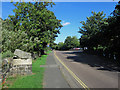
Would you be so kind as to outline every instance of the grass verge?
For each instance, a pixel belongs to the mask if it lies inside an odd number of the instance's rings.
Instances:
[[[40,65],[45,65],[46,64],[46,60],[48,55],[42,55],[41,57],[36,59],[34,63],[33,61],[32,68],[33,75],[32,73],[32,75],[22,76],[18,76],[10,78],[7,78],[7,82],[10,82],[10,80],[12,84],[13,83],[12,85],[8,84],[7,83],[8,88],[42,88],[43,86],[43,82],[44,72],[45,68],[44,67],[40,67]],[[45,52],[48,54],[52,51],[47,51],[49,52]]]

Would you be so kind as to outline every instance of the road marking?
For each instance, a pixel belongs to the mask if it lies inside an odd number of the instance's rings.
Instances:
[[[85,87],[85,90],[89,90],[91,89],[87,87],[75,74],[62,62],[57,56],[55,51],[54,50],[54,54],[59,61],[68,71],[79,83],[84,89]]]

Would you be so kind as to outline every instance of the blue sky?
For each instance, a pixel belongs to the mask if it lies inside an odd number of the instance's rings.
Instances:
[[[115,6],[118,3],[116,2],[56,2],[56,5],[49,9],[55,13],[56,18],[62,20],[62,24],[65,25],[61,28],[60,33],[56,39],[55,43],[62,42],[63,42],[67,36],[77,36],[77,38],[80,38],[80,33],[78,33],[79,29],[79,27],[81,27],[80,21],[85,21],[86,19],[86,17],[88,17],[92,15],[91,12],[93,11],[97,12],[102,11],[107,14],[105,15],[108,16],[109,16],[112,11],[114,10]],[[2,5],[2,18],[4,19],[8,17],[8,15],[12,15],[14,14],[12,10],[15,8],[12,3],[8,2],[3,2]]]

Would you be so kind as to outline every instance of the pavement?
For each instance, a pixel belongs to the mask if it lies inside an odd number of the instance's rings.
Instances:
[[[48,55],[46,65],[43,67],[45,67],[44,80],[43,84],[43,88],[70,88],[70,87],[68,83],[65,79],[63,73],[61,71],[59,66],[56,62],[55,58],[54,57],[54,53],[53,52]]]

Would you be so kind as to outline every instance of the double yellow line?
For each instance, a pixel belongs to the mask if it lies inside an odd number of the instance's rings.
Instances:
[[[54,50],[54,54],[59,61],[68,71],[79,83],[85,90],[90,90],[78,77],[65,65],[57,56],[55,51]]]

